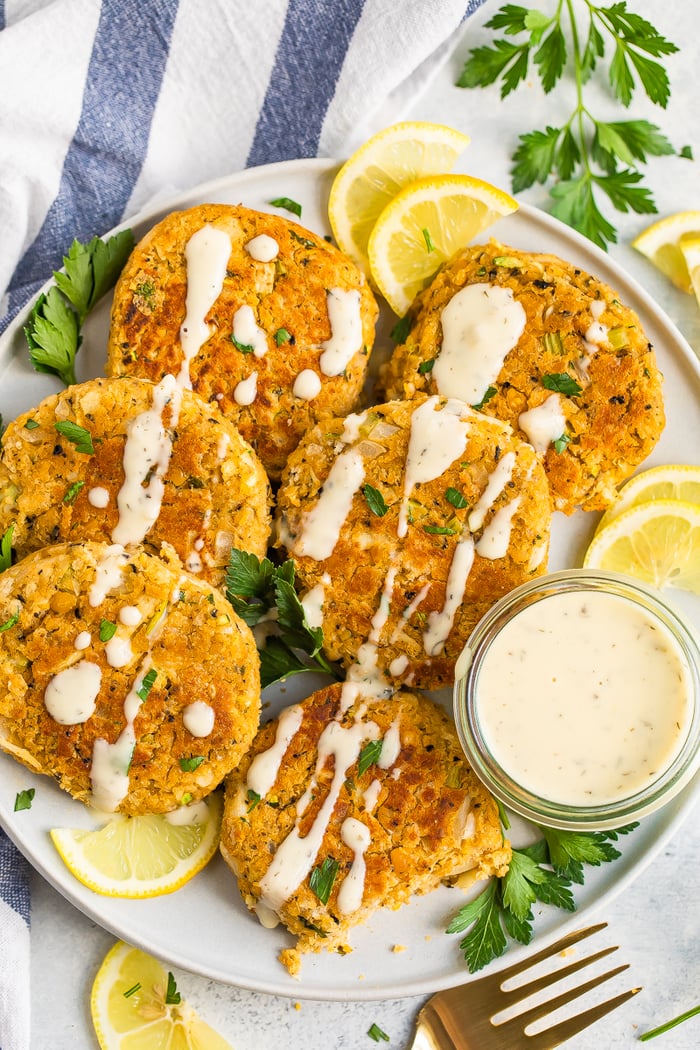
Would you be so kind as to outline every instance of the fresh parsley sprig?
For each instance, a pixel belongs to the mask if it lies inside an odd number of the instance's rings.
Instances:
[[[649,157],[676,154],[676,150],[656,125],[646,120],[603,121],[594,115],[584,100],[584,88],[606,55],[606,45],[612,43],[613,53],[607,69],[611,92],[624,107],[630,106],[636,87],[641,87],[652,102],[666,109],[670,95],[669,73],[657,59],[677,52],[677,46],[663,37],[651,23],[628,8],[626,0],[602,7],[587,0],[558,0],[553,13],[508,3],[486,23],[487,28],[506,34],[489,45],[471,50],[457,84],[467,88],[491,85],[500,79],[502,99],[506,97],[528,78],[531,59],[546,94],[552,91],[568,68],[573,68],[575,106],[565,123],[522,134],[513,156],[512,183],[515,194],[537,183],[550,183],[553,214],[603,247],[616,241],[616,230],[598,206],[601,193],[617,211],[647,214],[657,210],[649,189],[641,185],[642,175],[639,168]],[[693,159],[689,145],[679,150],[677,155]]]
[[[54,284],[39,296],[31,311],[24,331],[32,364],[36,371],[56,375],[67,385],[76,383],[75,360],[82,341],[81,328],[87,316],[97,302],[114,284],[134,244],[132,232],[127,229],[116,234],[105,241],[95,236],[87,245],[74,240],[64,260],[64,271],[53,271]]]
[[[309,625],[305,611],[294,587],[295,567],[291,559],[276,567],[268,558],[259,559],[256,555],[233,548],[230,553],[225,582],[226,596],[237,613],[251,628],[267,620],[276,624],[276,633],[270,634],[259,649],[261,668],[261,684],[263,688],[275,682],[304,671],[313,671],[326,673],[337,679],[341,677],[321,651],[323,640],[322,629]]]
[[[577,908],[571,885],[584,883],[584,864],[595,866],[617,859],[621,854],[612,843],[638,825],[631,824],[612,831],[596,832],[576,832],[540,827],[543,837],[532,845],[514,850],[507,875],[491,881],[478,897],[466,904],[454,917],[447,928],[447,933],[467,933],[459,944],[470,972],[476,972],[507,950],[508,938],[527,945],[532,939],[534,918],[532,908],[536,901],[573,912]]]

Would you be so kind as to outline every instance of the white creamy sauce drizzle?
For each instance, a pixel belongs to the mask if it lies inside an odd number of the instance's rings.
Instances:
[[[513,517],[521,502],[521,497],[517,497],[498,510],[484,530],[476,545],[476,552],[482,557],[492,560],[505,557],[509,546]]]
[[[309,873],[320,848],[348,770],[357,759],[363,746],[368,740],[377,739],[379,732],[376,723],[356,721],[346,729],[333,719],[324,729],[318,743],[317,772],[323,769],[328,759],[333,758],[333,777],[327,794],[307,834],[302,837],[299,830],[299,815],[294,828],[279,846],[264,876],[260,881],[261,898],[264,907],[276,913]]]
[[[515,780],[529,790],[560,803],[593,805],[612,802],[635,793],[671,763],[679,749],[690,718],[691,675],[684,655],[665,625],[624,597],[603,592],[585,593],[566,592],[551,595],[520,611],[490,644],[477,680],[477,713],[485,740],[496,759]]]
[[[363,339],[360,292],[355,289],[345,290],[338,288],[331,288],[327,293],[327,306],[332,336],[321,344],[323,351],[319,359],[319,366],[324,375],[330,377],[337,376],[343,372],[356,352],[363,347]]]
[[[180,329],[180,341],[184,356],[178,380],[182,387],[191,389],[190,363],[210,336],[210,328],[204,319],[222,291],[231,250],[230,236],[222,230],[207,224],[190,236],[185,251],[187,273],[186,314]]]
[[[199,738],[203,738],[209,736],[214,728],[215,720],[215,713],[212,707],[204,701],[199,700],[189,704],[183,711],[183,723],[188,732],[193,736]]]
[[[90,632],[86,631],[81,631],[76,637],[74,641],[74,648],[79,651],[84,650],[90,646],[92,640]]]
[[[400,677],[404,672],[409,663],[409,657],[404,653],[400,654],[391,661],[389,665],[389,672],[392,677]]]
[[[372,814],[376,808],[379,795],[381,791],[381,782],[375,778],[365,790],[363,793],[363,801],[366,813]]]
[[[535,571],[542,563],[545,557],[547,550],[547,543],[541,543],[534,547],[531,553],[528,565],[528,571],[531,572]]]
[[[602,300],[596,300],[591,303],[591,313],[593,320],[584,335],[585,342],[591,345],[593,352],[601,345],[608,342],[609,327],[601,323],[599,319],[605,310],[607,304]]]
[[[521,303],[514,298],[511,290],[495,285],[481,283],[467,286],[456,293],[442,311],[441,320],[443,336],[441,348],[431,373],[439,393],[444,396],[463,399],[467,404],[480,404],[489,386],[496,382],[507,354],[517,343],[525,327],[526,315]]]
[[[341,437],[344,444],[352,444],[358,440],[361,428],[366,422],[368,413],[365,411],[360,413],[351,413],[345,418],[343,431]]]
[[[126,605],[121,608],[118,615],[119,617],[120,623],[126,626],[136,626],[142,621],[142,614],[138,607],[130,605]]]
[[[371,842],[370,832],[366,825],[354,817],[347,817],[341,826],[341,839],[352,850],[354,855],[351,866],[340,887],[337,898],[337,906],[341,914],[350,914],[358,910],[361,906],[364,889],[366,870],[365,853]]]
[[[443,607],[439,612],[431,611],[428,616],[428,625],[423,634],[423,642],[425,651],[428,656],[436,656],[441,653],[454,623],[455,616],[463,601],[467,582],[474,561],[475,547],[470,533],[465,533],[456,545],[449,570]]]
[[[108,664],[114,668],[119,668],[127,666],[133,659],[134,655],[131,646],[130,638],[117,633],[112,638],[108,640],[105,646],[105,653]]]
[[[488,512],[511,480],[516,460],[516,453],[511,451],[503,455],[490,475],[486,486],[478,501],[467,518],[469,529],[473,532],[478,531],[482,526]]]
[[[323,606],[325,599],[325,587],[329,585],[331,581],[330,577],[326,572],[323,576],[320,582],[302,596],[301,601],[307,623],[314,628],[322,627],[323,623]]]
[[[397,534],[401,539],[407,534],[409,503],[414,487],[418,484],[429,482],[440,476],[464,452],[470,425],[469,421],[459,418],[466,409],[463,403],[449,399],[442,408],[438,408],[439,398],[433,395],[412,412],[410,433],[405,467],[403,500],[400,511]]]
[[[247,787],[261,797],[265,797],[273,786],[277,777],[282,760],[291,741],[301,726],[304,711],[300,705],[294,705],[283,710],[279,717],[276,733],[275,740],[272,746],[254,757],[249,768],[247,776]]]
[[[129,768],[136,741],[134,722],[142,703],[138,693],[143,685],[143,680],[151,665],[150,656],[147,654],[124,702],[124,715],[126,723],[115,743],[111,744],[103,738],[97,738],[94,742],[93,747],[91,771],[92,803],[96,809],[107,812],[114,812],[129,791]]]
[[[119,587],[123,580],[123,571],[128,561],[128,557],[123,547],[117,543],[108,547],[96,565],[95,579],[90,587],[88,594],[89,603],[91,607],[97,607],[102,604],[107,594]]]
[[[179,410],[180,390],[174,377],[167,374],[153,389],[153,407],[141,413],[129,421],[123,455],[124,481],[117,496],[119,520],[112,532],[112,542],[124,545],[141,542],[159,516],[164,492],[163,478],[167,471],[172,453],[172,439],[163,422],[163,413],[166,405],[173,403],[173,426]]]
[[[229,433],[224,430],[219,437],[217,445],[217,459],[220,461],[224,460],[227,456],[231,440]]]
[[[260,234],[246,243],[245,249],[252,259],[261,262],[271,262],[279,255],[279,244],[274,238],[267,234]]]
[[[385,770],[390,768],[397,760],[399,756],[401,748],[400,729],[398,718],[391,723],[383,736],[381,753],[377,762],[377,766],[381,769]]]
[[[49,680],[44,693],[44,704],[50,716],[59,724],[68,725],[83,723],[94,713],[97,698],[100,689],[102,673],[99,666],[86,660],[81,661],[59,672]]]
[[[520,414],[518,421],[518,425],[525,433],[529,442],[538,453],[544,453],[552,442],[561,436],[565,430],[566,418],[562,409],[559,393],[553,393],[540,405]]]
[[[304,369],[299,373],[295,379],[292,390],[294,396],[307,401],[314,399],[320,393],[322,386],[322,382],[319,376],[312,369]]]
[[[233,396],[236,403],[241,406],[246,406],[251,404],[255,401],[257,394],[257,383],[258,375],[257,371],[253,371],[246,379],[240,381],[234,389]]]
[[[337,457],[324,483],[318,499],[313,508],[303,516],[303,532],[294,545],[294,553],[300,556],[307,556],[319,561],[328,558],[332,553],[338,540],[341,528],[350,510],[354,496],[360,487],[365,475],[364,464],[361,454],[352,448]]]
[[[401,621],[394,631],[391,637],[391,643],[396,642],[400,636],[405,625],[422,603],[430,589],[430,584],[426,583],[421,588],[409,604],[403,611],[401,615]]]
[[[92,506],[98,509],[103,509],[107,507],[109,503],[110,497],[109,491],[105,488],[101,486],[95,486],[89,490],[87,495],[88,501]]]
[[[164,814],[165,820],[173,826],[187,826],[205,823],[208,816],[208,807],[205,799],[200,801],[179,807],[175,810]]]
[[[233,316],[232,333],[237,342],[244,346],[252,346],[254,357],[261,358],[268,352],[268,344],[266,332],[258,326],[252,309],[249,305],[245,304],[236,310]]]

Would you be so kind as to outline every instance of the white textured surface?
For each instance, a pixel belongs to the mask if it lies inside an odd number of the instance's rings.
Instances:
[[[610,1016],[566,1044],[573,1050],[629,1050],[638,1045],[638,1034],[700,1002],[700,911],[697,900],[700,841],[696,809],[681,831],[629,889],[596,918],[608,921],[609,929],[595,939],[596,944],[620,944],[619,961],[629,962],[631,970],[611,981],[609,995],[640,984],[644,992]],[[300,1003],[237,990],[178,971],[178,987],[193,1006],[239,1050],[277,1050],[283,1041],[289,1050],[311,1047],[335,1048],[406,1047],[421,999],[362,1003]],[[32,1050],[96,1050],[89,1015],[89,991],[93,976],[114,939],[70,906],[37,875],[33,878],[32,993],[33,1025]],[[533,81],[502,104],[497,89],[465,91],[453,87],[469,48],[487,40],[480,27],[500,6],[492,0],[476,18],[470,20],[464,37],[451,61],[407,116],[450,124],[470,134],[473,140],[459,168],[509,189],[509,160],[519,133],[559,121],[568,111],[570,86],[545,101]],[[700,138],[696,113],[700,87],[700,70],[694,4],[660,6],[651,0],[632,0],[630,7],[649,18],[683,49],[667,62],[672,78],[672,100],[666,112],[636,101],[630,114],[657,122],[677,148],[690,141],[699,161],[660,158],[649,165],[646,181],[652,187],[660,215],[700,207]],[[700,315],[691,299],[675,291],[628,244],[647,222],[643,216],[616,216],[620,242],[609,251],[657,300],[693,346],[700,353]],[[650,1044],[660,1050],[695,1050],[700,1044],[700,1016]],[[390,1043],[375,1044],[365,1033],[374,1021],[390,1036]],[[530,204],[546,206],[545,192],[540,187],[522,195]],[[216,930],[202,930],[202,938],[216,938]],[[231,945],[232,952],[245,952],[245,944]],[[516,1046],[503,1046],[501,1050],[521,1050]]]

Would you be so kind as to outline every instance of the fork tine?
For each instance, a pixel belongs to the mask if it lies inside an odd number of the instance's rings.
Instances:
[[[513,1005],[597,961],[609,955],[618,950],[617,946],[613,946],[604,949],[547,973],[529,982],[523,983],[514,988],[501,993],[507,1006]]]
[[[498,975],[501,980],[505,981],[533,967],[540,962],[562,952],[571,946],[607,927],[607,923],[603,922],[574,932],[567,935],[548,947],[526,958],[522,961],[499,971]]]
[[[605,1002],[580,1013],[533,1036],[525,1035],[527,1050],[551,1050],[583,1030],[636,995],[641,991],[641,987],[635,987]]]
[[[566,1005],[620,973],[629,968],[629,964],[623,964],[615,968],[567,990],[556,996],[519,1013],[510,1021],[506,1022],[502,1025],[496,1025],[496,1028],[505,1031],[508,1026],[517,1026],[523,1028],[534,1022],[552,1013],[560,1007]]]

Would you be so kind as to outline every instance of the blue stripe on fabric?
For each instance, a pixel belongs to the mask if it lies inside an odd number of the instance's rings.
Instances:
[[[335,92],[337,82],[353,33],[361,15],[365,0],[335,0],[331,6],[326,0],[290,0],[270,79],[247,162],[251,166],[282,160],[315,156],[326,112]]]
[[[29,865],[27,861],[14,845],[2,829],[0,829],[0,898],[13,908],[24,920],[26,924],[30,926],[30,906]]]
[[[0,31],[4,29],[6,26],[5,0],[0,0]]]
[[[10,316],[62,261],[74,237],[85,241],[112,228],[121,219],[143,165],[155,106],[160,92],[179,0],[103,0],[100,16],[88,70],[81,115],[65,159],[59,190],[36,238],[18,266],[10,285]]]

